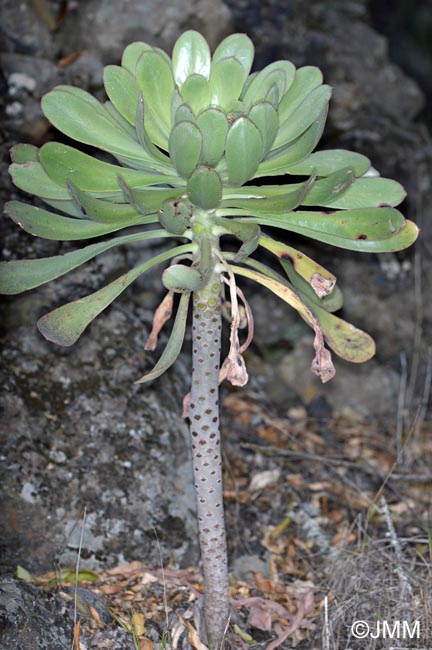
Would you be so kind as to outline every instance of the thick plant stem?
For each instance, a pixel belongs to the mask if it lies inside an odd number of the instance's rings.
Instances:
[[[218,382],[220,358],[221,325],[220,278],[214,273],[205,287],[193,295],[193,365],[190,407],[190,424],[193,459],[194,481],[197,503],[200,545],[206,588],[204,615],[208,640],[211,650],[221,650],[229,616],[228,571],[225,525],[224,518],[222,476],[222,464],[219,419]]]

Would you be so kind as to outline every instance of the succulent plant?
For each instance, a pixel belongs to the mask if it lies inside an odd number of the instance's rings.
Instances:
[[[120,66],[108,65],[103,74],[108,101],[103,104],[82,89],[60,85],[43,97],[42,108],[49,121],[67,137],[111,155],[111,163],[59,142],[50,142],[39,148],[21,143],[13,148],[10,172],[16,186],[42,200],[50,210],[11,200],[5,212],[26,231],[38,237],[60,241],[75,241],[99,238],[97,242],[50,258],[1,262],[0,292],[14,294],[48,283],[115,246],[169,237],[175,246],[144,261],[94,293],[53,310],[38,321],[38,329],[49,340],[64,346],[72,345],[95,318],[148,269],[170,261],[161,278],[168,292],[157,310],[146,349],[155,349],[158,333],[175,309],[176,315],[168,342],[153,370],[137,381],[141,384],[155,379],[172,365],[182,350],[191,295],[193,304],[193,362],[191,394],[185,399],[184,410],[191,423],[191,438],[201,547],[206,585],[205,634],[212,650],[221,647],[229,618],[228,577],[223,506],[218,401],[218,384],[224,379],[241,386],[248,380],[243,354],[253,337],[253,316],[237,281],[238,276],[256,280],[294,308],[315,332],[313,370],[326,382],[335,373],[328,347],[344,359],[363,363],[375,353],[371,337],[334,315],[343,302],[334,274],[288,244],[269,237],[266,229],[274,227],[349,250],[380,253],[400,250],[414,243],[418,229],[395,208],[406,196],[399,183],[381,177],[364,155],[339,149],[314,152],[325,124],[331,91],[318,68],[307,66],[297,69],[289,61],[277,61],[251,75],[254,47],[249,37],[237,33],[226,38],[211,56],[207,42],[197,31],[187,31],[176,41],[171,58],[162,50],[137,41],[126,48]],[[221,312],[232,322],[228,357],[220,365]],[[261,247],[274,256],[277,270],[251,256]],[[247,334],[241,344],[238,331],[246,326]],[[231,236],[227,247],[221,244],[225,235]],[[232,240],[238,240],[237,251],[232,251]],[[104,238],[125,229],[125,234]]]

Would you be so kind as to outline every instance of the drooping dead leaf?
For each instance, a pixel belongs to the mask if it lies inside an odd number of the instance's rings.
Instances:
[[[321,326],[318,320],[313,313],[308,310],[312,320],[313,327],[315,332],[314,347],[316,354],[314,360],[313,358],[311,369],[313,373],[320,377],[321,381],[325,383],[331,380],[334,376],[336,371],[332,362],[331,354],[329,350],[325,348],[324,342],[324,338]]]
[[[173,291],[169,291],[155,311],[153,319],[152,329],[145,345],[144,349],[148,351],[154,351],[157,345],[158,336],[165,323],[171,318],[173,310],[174,293]]]
[[[319,298],[323,298],[329,294],[333,289],[336,283],[336,279],[332,279],[324,278],[320,273],[315,273],[312,277],[310,283],[313,289]]]

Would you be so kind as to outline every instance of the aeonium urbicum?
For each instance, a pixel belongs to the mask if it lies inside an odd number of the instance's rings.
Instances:
[[[155,349],[159,332],[174,310],[176,314],[169,340],[155,368],[139,380],[140,384],[155,379],[173,364],[181,350],[191,298],[193,305],[193,364],[191,389],[183,408],[189,418],[202,559],[206,585],[204,634],[212,650],[222,646],[229,619],[228,576],[222,490],[222,470],[219,427],[218,384],[224,379],[241,386],[248,380],[243,355],[253,336],[253,317],[247,301],[236,281],[240,276],[257,281],[298,311],[315,332],[313,370],[325,382],[335,374],[329,348],[351,362],[364,362],[375,353],[372,338],[334,315],[343,301],[334,275],[304,254],[267,234],[272,226],[352,251],[385,252],[400,250],[414,243],[418,229],[395,208],[406,195],[399,183],[381,177],[364,155],[342,150],[315,151],[325,123],[331,91],[315,66],[296,68],[289,61],[277,61],[250,75],[255,48],[247,35],[234,34],[225,39],[211,56],[207,41],[196,31],[187,31],[177,40],[171,58],[159,48],[139,42],[127,46],[120,64],[105,67],[104,80],[108,101],[101,103],[82,89],[59,85],[41,100],[44,114],[57,129],[73,139],[112,155],[111,164],[59,142],[50,142],[39,148],[21,143],[12,149],[11,175],[16,186],[42,200],[48,210],[11,200],[5,210],[22,228],[36,236],[60,241],[97,240],[71,252],[44,259],[1,262],[0,291],[14,295],[55,279],[115,246],[162,238],[173,241],[173,247],[141,263],[96,292],[58,308],[39,319],[38,328],[46,338],[61,345],[72,345],[96,316],[148,269],[170,261],[161,278],[168,292],[156,312],[146,349]],[[229,354],[220,364],[221,307],[231,322]],[[221,243],[226,234],[239,240],[237,253],[226,251]],[[276,270],[257,259],[260,248],[274,255]],[[239,328],[246,325],[246,334],[240,342]],[[125,231],[109,239],[104,235]]]

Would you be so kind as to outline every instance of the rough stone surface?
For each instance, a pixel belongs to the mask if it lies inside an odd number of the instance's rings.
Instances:
[[[231,29],[231,15],[227,6],[219,0],[171,0],[162,4],[156,0],[147,0],[141,3],[134,0],[88,0],[70,11],[63,24],[58,36],[65,51],[72,52],[87,49],[101,53],[104,62],[117,62],[120,58],[124,47],[134,41],[143,41],[170,50],[180,33],[186,29],[196,29],[202,32],[212,45],[216,45]]]
[[[2,650],[64,650],[72,646],[74,624],[73,613],[73,599],[70,594],[63,592],[56,594],[17,580],[9,576],[2,576],[0,580],[0,614],[1,644]],[[80,635],[81,647],[92,648],[103,648],[115,650],[133,650],[134,646],[131,636],[127,635],[120,627],[105,627],[102,633],[89,634],[87,630],[83,629]]]
[[[311,403],[322,394],[335,410],[342,411],[348,407],[365,417],[371,414],[377,417],[381,415],[388,416],[397,412],[397,403],[399,383],[398,373],[390,367],[382,365],[374,359],[364,364],[357,365],[354,373],[350,365],[334,358],[336,369],[336,376],[324,386],[317,377],[310,372],[310,366],[314,355],[313,348],[313,338],[307,335],[296,343],[295,351],[282,358],[276,367],[276,375],[289,389],[294,390],[303,402]]]
[[[2,480],[3,484],[2,559],[3,571],[19,563],[35,571],[52,569],[57,560],[63,566],[75,565],[84,509],[86,514],[82,555],[83,566],[95,568],[116,564],[124,558],[159,562],[154,528],[167,555],[182,564],[196,560],[194,497],[191,489],[187,426],[180,416],[181,397],[188,388],[180,367],[153,387],[136,387],[132,383],[148,369],[155,356],[142,353],[146,332],[140,321],[143,310],[134,313],[128,304],[120,305],[94,324],[91,333],[72,349],[62,351],[45,342],[36,331],[34,323],[40,311],[40,302],[34,295],[12,306],[14,326],[7,336],[2,355],[2,420],[5,424],[2,435]]]

